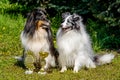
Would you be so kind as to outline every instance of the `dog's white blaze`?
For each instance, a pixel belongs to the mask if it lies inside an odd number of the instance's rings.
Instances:
[[[63,23],[62,24],[62,28],[67,28],[67,24],[69,22],[66,20],[70,19],[68,18],[72,16],[71,15],[67,16],[67,17]]]

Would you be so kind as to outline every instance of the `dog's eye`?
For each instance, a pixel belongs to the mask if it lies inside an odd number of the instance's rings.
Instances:
[[[71,21],[67,20],[68,23]]]
[[[39,13],[38,16],[41,16],[43,14]]]
[[[74,20],[72,21],[77,21],[81,18],[78,17],[76,17],[72,19]]]

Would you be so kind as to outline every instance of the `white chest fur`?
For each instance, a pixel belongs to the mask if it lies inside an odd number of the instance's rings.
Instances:
[[[58,32],[57,36],[57,40],[58,50],[59,48],[61,52],[62,51],[67,54],[68,52],[68,54],[72,52],[76,51],[77,48],[83,45],[84,44],[79,45],[80,41],[81,43],[82,41],[80,33],[72,31],[68,32],[66,34],[62,35],[60,31],[60,33]]]
[[[49,50],[49,43],[47,39],[47,35],[48,36],[46,31],[42,29],[36,31],[35,32],[32,38],[25,34],[24,33],[23,31],[21,34],[21,39],[22,43],[25,48],[25,49],[29,50],[33,52],[36,52],[37,53],[41,51],[48,52]]]
[[[74,66],[76,58],[77,59],[78,59],[86,57],[86,58],[88,57],[92,57],[92,53],[93,53],[91,49],[90,41],[89,40],[89,36],[87,36],[87,33],[84,33],[84,34],[80,32],[73,30],[70,31],[66,33],[63,33],[61,29],[60,28],[57,34],[57,45],[59,53],[59,58],[60,64],[64,65],[64,64],[69,67],[70,67]]]

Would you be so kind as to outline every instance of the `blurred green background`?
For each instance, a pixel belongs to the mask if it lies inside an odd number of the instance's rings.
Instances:
[[[1,17],[5,15],[13,18],[17,18],[19,23],[19,24],[17,25],[22,24],[20,27],[22,30],[23,28],[27,14],[28,13],[34,8],[37,7],[45,8],[48,14],[48,18],[51,20],[51,24],[53,32],[54,37],[55,39],[56,32],[61,22],[61,15],[63,12],[67,12],[76,13],[82,16],[84,21],[83,21],[86,26],[87,26],[87,30],[91,37],[93,47],[95,51],[102,50],[100,49],[105,49],[116,50],[120,48],[120,10],[120,0],[82,0],[71,0],[73,1],[65,0],[0,0],[0,15]],[[4,23],[6,20],[4,22],[4,19],[0,18],[0,27],[3,27]],[[24,19],[20,21],[18,16],[20,16]]]

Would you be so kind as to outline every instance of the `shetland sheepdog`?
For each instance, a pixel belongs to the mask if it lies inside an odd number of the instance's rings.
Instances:
[[[46,63],[44,67],[44,70],[48,70],[51,66],[54,67],[56,66],[58,53],[56,51],[54,47],[52,36],[52,30],[51,32],[50,22],[47,18],[46,15],[46,11],[40,8],[37,8],[35,9],[28,15],[26,23],[24,29],[21,33],[21,41],[24,48],[23,55],[20,57],[16,57],[18,60],[24,62],[24,59],[25,61],[27,51],[29,51],[33,52],[34,58],[35,56],[34,63],[33,62],[35,69],[33,70],[27,70],[26,72],[27,74],[31,74],[33,71],[38,72],[40,69],[41,67],[40,54],[38,53],[43,52],[47,52],[48,54],[48,55],[45,59]]]
[[[88,34],[85,29],[85,26],[82,21],[83,20],[82,17],[76,14],[75,13],[71,14],[68,12],[64,13],[62,15],[63,22],[58,30],[56,38],[57,38],[57,46],[59,54],[58,60],[59,62],[59,64],[61,68],[61,72],[62,72],[66,71],[68,67],[72,67],[73,68],[73,72],[78,72],[83,66],[87,68],[96,68],[96,65],[100,65],[108,63],[112,62],[111,61],[114,57],[115,56],[111,53],[109,54],[107,53],[101,56],[95,55],[92,48],[90,38]]]

